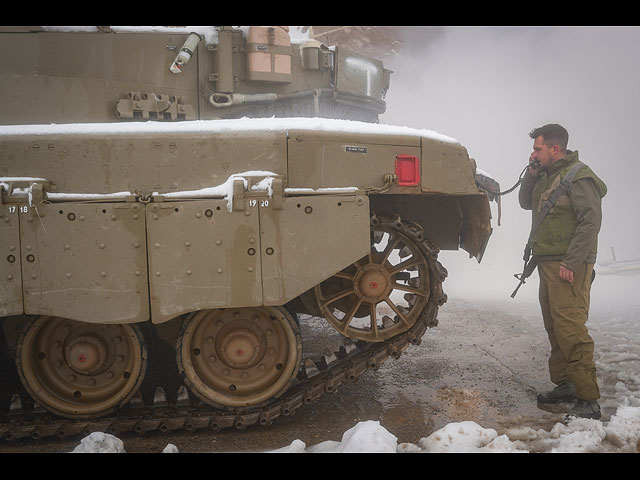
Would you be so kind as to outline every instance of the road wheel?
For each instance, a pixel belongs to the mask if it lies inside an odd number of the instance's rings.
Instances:
[[[112,325],[94,324],[47,316],[34,317],[26,324],[18,342],[16,353],[16,363],[19,376],[26,390],[39,405],[56,414],[70,418],[97,418],[112,412],[129,401],[138,390],[145,375],[147,360],[146,344],[140,329],[134,324]]]
[[[289,388],[295,379],[301,362],[302,344],[297,322],[284,307],[248,307],[201,311],[195,313],[185,321],[177,342],[177,358],[178,368],[190,390],[207,404],[228,408],[262,406],[279,397]]]

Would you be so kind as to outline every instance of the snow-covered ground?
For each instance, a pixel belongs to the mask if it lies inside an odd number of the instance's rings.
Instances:
[[[473,421],[467,421],[451,423],[415,443],[399,443],[396,437],[377,421],[371,420],[360,422],[345,432],[340,440],[323,442],[308,447],[302,440],[296,439],[289,445],[267,452],[276,453],[529,453],[530,451],[548,453],[628,453],[637,452],[640,439],[640,403],[636,400],[634,404],[621,406],[608,422],[584,419],[572,420],[567,426],[559,422],[549,431],[527,427],[515,428],[499,436],[495,429],[485,428]],[[126,453],[123,441],[112,435],[101,432],[95,432],[82,439],[72,453]],[[169,443],[162,453],[180,453],[176,446]]]
[[[640,321],[640,299],[632,296],[640,281],[640,271],[625,269],[616,273],[610,264],[608,269],[596,267],[600,272],[592,291],[592,309],[589,322],[590,331],[596,343],[596,357],[602,396],[600,400],[603,411],[613,411],[600,420],[576,419],[566,425],[559,422],[547,430],[525,425],[508,428],[500,432],[469,420],[449,423],[412,443],[400,442],[379,420],[365,420],[356,423],[339,438],[310,445],[298,438],[283,447],[263,451],[277,453],[443,453],[464,452],[487,453],[628,453],[640,451]],[[95,432],[81,440],[73,452],[113,452],[126,453],[125,441],[101,432]],[[537,279],[532,278],[531,284],[527,284],[519,294],[524,302],[534,300],[537,288]],[[459,290],[468,291],[463,283],[451,283],[448,291],[455,296]],[[181,453],[174,444],[168,444],[162,453]]]

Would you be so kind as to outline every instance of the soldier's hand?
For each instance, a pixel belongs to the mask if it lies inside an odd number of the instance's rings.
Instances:
[[[571,283],[573,283],[574,276],[574,272],[564,266],[561,265],[559,271],[559,277],[570,282]]]
[[[538,160],[533,158],[530,155],[529,161],[529,165],[528,172],[531,174],[536,175],[540,172],[541,168],[541,164]]]

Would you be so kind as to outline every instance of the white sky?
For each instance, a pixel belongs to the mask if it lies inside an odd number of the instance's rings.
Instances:
[[[640,27],[405,27],[409,48],[400,55],[385,59],[385,67],[393,70],[386,111],[380,122],[430,129],[455,138],[465,145],[480,167],[499,181],[503,190],[512,186],[528,160],[534,142],[528,137],[529,130],[547,123],[560,123],[569,130],[569,149],[580,151],[580,159],[589,165],[607,184],[609,191],[603,202],[603,224],[599,240],[599,262],[611,260],[611,246],[615,249],[616,259],[640,258],[640,218],[637,195],[640,167],[637,158],[637,138],[640,128]],[[515,280],[511,275],[522,269],[522,251],[528,235],[530,213],[519,209],[516,191],[502,198],[502,226],[496,228],[482,263],[484,273],[495,267],[495,275],[511,285]],[[469,269],[469,260],[463,258],[465,271]],[[497,218],[497,208],[492,203],[492,210]]]

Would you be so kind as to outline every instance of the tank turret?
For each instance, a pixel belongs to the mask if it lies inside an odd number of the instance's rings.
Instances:
[[[379,61],[339,47],[328,47],[297,28],[277,27],[199,27],[195,30],[179,27],[1,27],[0,59],[0,97],[3,107],[0,119],[4,124],[73,123],[153,120],[158,121],[199,120],[248,117],[325,117],[375,122],[385,108],[384,96],[389,86],[391,72]]]

